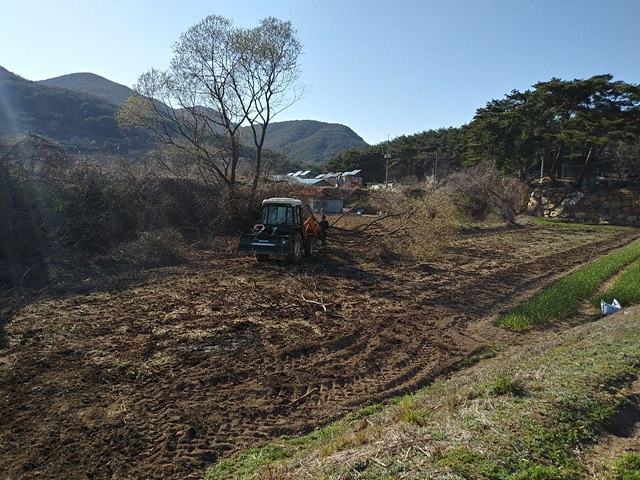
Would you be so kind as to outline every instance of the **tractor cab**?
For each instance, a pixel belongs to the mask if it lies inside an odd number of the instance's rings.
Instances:
[[[261,214],[260,225],[265,227],[280,228],[286,228],[291,227],[294,229],[297,227],[302,227],[302,204],[301,200],[289,198],[272,198],[264,200]]]
[[[310,226],[314,219],[303,220],[302,201],[298,199],[288,198],[269,198],[262,201],[262,212],[259,220],[249,232],[242,235],[238,247],[238,253],[254,254],[259,261],[266,260],[269,255],[290,257],[293,261],[299,261],[303,253],[308,256],[312,254],[313,248],[312,237],[317,236],[317,231],[313,232]]]

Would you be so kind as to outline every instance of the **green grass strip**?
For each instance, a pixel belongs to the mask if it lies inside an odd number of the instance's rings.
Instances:
[[[640,303],[640,262],[636,262],[623,272],[615,281],[611,287],[604,291],[601,291],[592,298],[590,303],[595,306],[599,306],[601,300],[611,303],[615,297],[623,306],[627,306]]]
[[[636,242],[580,268],[573,273],[559,280],[542,292],[524,304],[517,307],[507,314],[498,319],[498,324],[507,328],[518,330],[524,329],[534,325],[540,325],[555,319],[565,318],[575,312],[581,300],[588,298],[593,291],[607,279],[631,262],[640,258],[640,242]]]
[[[640,480],[640,455],[633,452],[627,452],[609,466],[609,475],[605,477],[608,480]]]
[[[629,229],[630,227],[620,225],[598,224],[581,223],[575,222],[570,222],[559,220],[540,217],[532,217],[531,219],[534,224],[553,227],[557,228],[574,229],[578,230],[582,229],[593,230],[601,230],[608,231]]]

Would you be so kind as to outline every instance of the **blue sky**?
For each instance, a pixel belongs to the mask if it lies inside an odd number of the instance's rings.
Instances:
[[[640,84],[640,0],[471,1],[281,0],[138,1],[110,0],[0,0],[0,65],[28,79],[38,80],[81,71],[93,72],[130,87],[149,67],[166,68],[171,57],[171,46],[183,31],[210,13],[224,15],[243,27],[255,26],[260,19],[270,15],[292,22],[304,47],[301,81],[306,85],[305,97],[275,119],[310,119],[347,124],[371,144],[399,135],[416,133],[428,129],[465,124],[472,119],[476,109],[514,89],[524,90],[534,83],[556,77],[571,80],[609,72],[617,79]]]

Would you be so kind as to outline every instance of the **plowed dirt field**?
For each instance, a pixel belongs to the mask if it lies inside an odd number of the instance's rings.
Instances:
[[[297,266],[278,261],[262,264],[232,255],[212,254],[200,264],[155,271],[138,282],[81,295],[43,299],[22,309],[5,328],[0,355],[0,478],[201,478],[209,464],[243,448],[280,435],[310,431],[358,407],[421,387],[484,346],[513,340],[519,336],[494,327],[491,319],[579,265],[639,238],[638,231],[531,226],[465,234],[439,259],[423,265],[406,263],[383,266],[359,260],[356,247],[342,247],[337,235],[327,250]]]

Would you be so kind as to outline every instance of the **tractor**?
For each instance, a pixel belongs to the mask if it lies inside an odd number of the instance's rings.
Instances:
[[[320,232],[313,216],[303,219],[302,200],[289,198],[269,198],[262,201],[262,211],[260,220],[249,233],[242,234],[237,250],[239,253],[254,254],[259,262],[267,261],[270,255],[287,257],[295,262],[300,262],[302,255],[309,256],[313,254],[314,238],[320,238]]]

